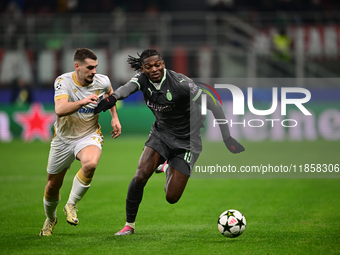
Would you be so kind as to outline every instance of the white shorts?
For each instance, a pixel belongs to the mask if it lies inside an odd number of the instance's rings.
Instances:
[[[65,168],[69,169],[71,165],[76,158],[76,155],[84,148],[90,145],[95,145],[102,149],[103,140],[103,136],[101,132],[97,132],[83,138],[74,142],[75,143],[68,144],[64,142],[57,136],[52,139],[50,149],[47,168],[47,172],[50,174],[57,174],[61,172]]]

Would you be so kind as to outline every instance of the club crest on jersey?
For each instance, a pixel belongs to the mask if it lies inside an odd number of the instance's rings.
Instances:
[[[75,94],[77,91],[77,89],[72,90],[74,91]]]
[[[98,97],[100,93],[100,90],[96,90],[95,93]]]
[[[168,89],[167,92],[166,96],[169,102],[170,101],[172,100],[172,95],[170,91]]]

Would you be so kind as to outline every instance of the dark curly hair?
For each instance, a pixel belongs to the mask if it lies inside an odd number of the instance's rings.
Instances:
[[[142,61],[147,58],[151,56],[156,56],[156,55],[160,57],[161,59],[161,56],[159,52],[153,49],[146,49],[148,50],[144,50],[140,56],[137,52],[137,54],[139,57],[140,58],[136,58],[129,55],[127,61],[131,67],[132,68],[136,71],[140,70],[142,65]]]

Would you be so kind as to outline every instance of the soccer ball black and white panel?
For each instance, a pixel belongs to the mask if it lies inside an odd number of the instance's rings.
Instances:
[[[219,216],[218,223],[218,228],[221,233],[222,234],[226,237],[233,238],[240,236],[244,231],[246,227],[246,220],[242,213],[238,211],[233,209],[228,209],[230,210],[225,211]]]

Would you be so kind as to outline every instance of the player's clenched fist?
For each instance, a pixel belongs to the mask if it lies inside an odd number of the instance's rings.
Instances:
[[[245,151],[245,148],[233,138],[230,135],[228,138],[224,140],[224,142],[229,151],[235,154],[238,153]]]

